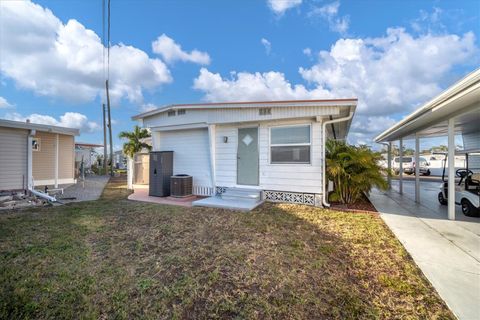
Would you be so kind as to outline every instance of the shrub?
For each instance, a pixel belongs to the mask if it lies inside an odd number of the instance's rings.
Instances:
[[[368,193],[374,187],[385,190],[387,187],[387,183],[384,177],[387,171],[378,164],[381,159],[381,153],[373,151],[366,146],[352,146],[342,141],[334,140],[328,140],[326,144],[326,166],[327,178],[333,182],[334,186],[334,190],[330,198],[334,201],[339,201],[344,204],[352,203],[360,199],[363,193]]]

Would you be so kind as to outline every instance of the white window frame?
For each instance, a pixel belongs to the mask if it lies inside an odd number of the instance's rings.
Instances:
[[[37,152],[41,151],[41,139],[37,137],[33,137],[32,139],[32,143],[31,147],[33,152]],[[33,142],[36,141],[38,142],[36,143],[38,147],[39,148],[35,149],[33,147]]]
[[[312,123],[297,123],[295,124],[281,125],[269,127],[268,148],[268,157],[270,165],[295,165],[312,166]],[[276,128],[299,127],[304,127],[309,126],[309,143],[282,144],[272,144],[271,140],[272,136],[272,129]],[[309,153],[309,162],[272,162],[272,147],[281,147],[284,146],[310,146]]]

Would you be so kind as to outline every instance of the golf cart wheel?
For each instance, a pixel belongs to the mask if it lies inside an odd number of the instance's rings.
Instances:
[[[430,176],[431,172],[432,171],[428,170],[427,171],[424,175],[426,176]]]
[[[466,216],[472,217],[477,216],[478,212],[477,208],[474,207],[470,201],[466,199],[462,199],[461,202],[461,206],[463,214]]]
[[[445,199],[444,195],[443,197],[443,192],[439,192],[438,196],[438,200],[441,205],[447,205],[448,203],[447,199]]]

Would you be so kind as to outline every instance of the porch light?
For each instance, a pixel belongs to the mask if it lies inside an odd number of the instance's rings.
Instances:
[[[224,143],[228,143],[228,136],[223,136],[223,141]]]

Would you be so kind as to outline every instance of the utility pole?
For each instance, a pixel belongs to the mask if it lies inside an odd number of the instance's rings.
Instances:
[[[113,170],[113,151],[112,136],[111,119],[110,106],[109,91],[109,87],[108,78],[106,81],[106,94],[107,102],[108,122],[109,134],[110,154],[110,175],[112,176],[114,175]]]
[[[107,150],[107,146],[106,127],[106,111],[105,104],[102,104],[103,122],[103,127],[104,145],[104,157],[103,161],[104,171],[104,175],[107,175],[107,156],[108,158]]]

